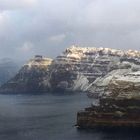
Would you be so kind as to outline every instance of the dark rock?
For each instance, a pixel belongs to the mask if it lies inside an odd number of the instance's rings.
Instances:
[[[100,105],[98,107],[94,107],[96,106],[86,109],[84,110],[86,111],[78,112],[77,115],[77,126],[80,128],[86,128],[105,127],[122,127],[126,126],[131,127],[140,127],[140,102],[139,100],[131,99],[116,100],[112,99],[104,99],[100,101]],[[136,101],[136,105],[135,103]],[[111,102],[111,106],[110,104]],[[108,105],[106,105],[107,103]],[[109,104],[108,103],[109,101]],[[118,104],[119,103],[121,104]]]

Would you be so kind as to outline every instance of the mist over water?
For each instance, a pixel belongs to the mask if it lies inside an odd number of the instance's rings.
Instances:
[[[77,93],[77,94],[66,95],[62,94],[58,94],[30,95],[0,95],[0,140],[94,140],[130,140],[135,139],[139,140],[140,138],[139,130],[135,131],[124,131],[118,130],[114,131],[96,130],[77,130],[75,126],[76,122],[76,112],[86,107],[90,106],[92,100],[87,98],[86,94],[81,94]]]

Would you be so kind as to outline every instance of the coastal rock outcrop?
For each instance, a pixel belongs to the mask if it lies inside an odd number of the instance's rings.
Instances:
[[[85,128],[106,127],[126,127],[124,126],[131,127],[140,127],[140,71],[134,72],[128,72],[128,70],[125,74],[124,70],[119,76],[119,74],[114,77],[107,77],[109,78],[108,83],[106,86],[106,90],[104,90],[104,94],[99,98],[99,102],[95,106],[94,102],[91,107],[87,108],[83,111],[78,112],[77,117],[77,126],[81,128]],[[104,80],[107,79],[106,77]]]

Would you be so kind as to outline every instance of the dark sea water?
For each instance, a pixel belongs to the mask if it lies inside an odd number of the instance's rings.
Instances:
[[[111,131],[113,130],[106,131],[108,130],[93,129],[95,130],[77,130],[75,126],[76,122],[76,112],[88,106],[91,104],[91,100],[87,98],[86,94],[76,94],[68,95],[60,94],[62,95],[57,94],[51,95],[53,94],[47,94],[43,95],[0,95],[0,140],[140,140],[140,130],[131,131],[133,130],[124,130],[126,131],[119,130]]]

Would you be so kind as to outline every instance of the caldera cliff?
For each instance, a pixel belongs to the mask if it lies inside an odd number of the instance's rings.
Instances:
[[[29,61],[28,63],[24,65],[16,75],[16,76],[11,79],[0,88],[0,93],[21,93],[38,92],[55,91],[78,92],[78,91],[83,92],[88,92],[89,97],[96,97],[101,96],[104,90],[104,84],[100,88],[100,84],[96,85],[97,81],[101,81],[101,79],[113,70],[117,70],[132,69],[132,71],[138,71],[140,62],[140,52],[136,51],[130,51],[132,50],[127,51],[117,50],[108,48],[82,47],[76,46],[72,46],[66,49],[61,55],[57,56],[54,60],[40,56],[37,56]]]

